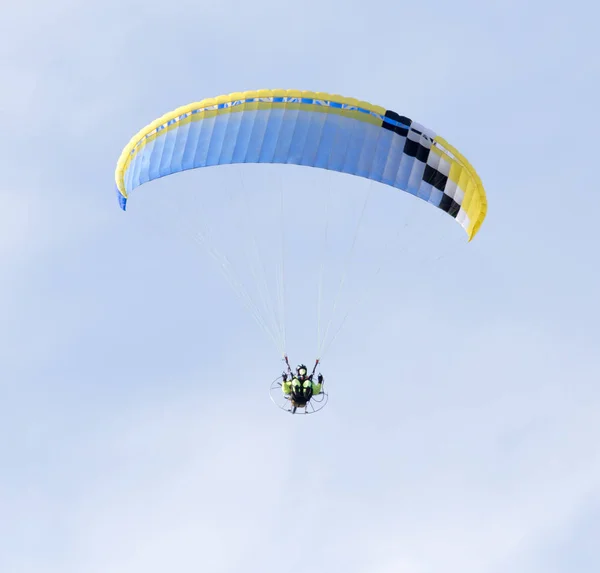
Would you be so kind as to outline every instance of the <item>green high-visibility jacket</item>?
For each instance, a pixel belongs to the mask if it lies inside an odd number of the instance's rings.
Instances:
[[[283,393],[287,395],[291,393],[293,387],[300,387],[304,389],[312,386],[313,395],[317,395],[321,393],[322,386],[321,384],[312,382],[307,379],[302,383],[300,381],[297,377],[293,377],[292,379],[284,382],[283,381],[282,388]]]

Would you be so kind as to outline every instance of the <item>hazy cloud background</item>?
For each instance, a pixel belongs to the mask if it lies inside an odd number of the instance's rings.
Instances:
[[[600,457],[599,275],[597,267],[599,197],[593,136],[598,130],[597,5],[583,2],[317,2],[291,3],[110,2],[15,2],[0,7],[2,154],[0,257],[2,262],[0,352],[0,570],[7,573],[60,572],[264,571],[378,573],[586,573],[600,570]],[[123,146],[140,127],[178,105],[222,93],[265,87],[293,87],[347,94],[397,110],[438,131],[463,150],[482,175],[490,199],[489,216],[479,236],[450,263],[427,270],[422,281],[405,281],[394,270],[373,288],[372,303],[360,306],[326,363],[332,402],[321,415],[300,419],[284,415],[267,400],[266,386],[281,366],[250,318],[240,310],[218,274],[178,252],[175,243],[144,232],[117,208],[113,187],[114,165]]]

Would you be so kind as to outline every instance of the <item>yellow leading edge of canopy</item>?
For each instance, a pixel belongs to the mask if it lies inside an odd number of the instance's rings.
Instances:
[[[134,156],[132,152],[138,145],[137,152],[152,140],[148,135],[154,130],[174,119],[195,110],[239,100],[255,98],[292,97],[325,100],[347,105],[356,106],[384,116],[387,109],[364,101],[329,93],[295,90],[273,89],[243,91],[206,99],[182,106],[165,114],[140,130],[127,144],[120,155],[115,172],[115,179],[117,187],[122,196],[127,198],[124,179],[128,167]],[[469,180],[463,188],[465,194],[462,206],[469,218],[469,225],[467,232],[470,242],[478,232],[487,214],[487,199],[482,182],[474,168],[459,151],[439,135],[433,139],[454,156],[450,156],[438,147],[432,146],[432,150],[443,155],[452,164],[457,164],[469,174]],[[316,110],[314,106],[298,103],[249,102],[233,107],[211,110],[198,115],[197,120],[219,114],[258,109],[268,109],[278,105]],[[378,124],[380,120],[367,114],[323,106],[317,109],[322,113],[342,113],[370,123]],[[451,169],[450,178],[454,180],[453,174]],[[173,128],[182,124],[174,123]],[[158,133],[167,133],[168,129]],[[189,116],[189,122],[194,116]]]

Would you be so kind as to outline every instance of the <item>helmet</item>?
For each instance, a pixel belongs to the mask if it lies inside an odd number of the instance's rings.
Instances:
[[[306,375],[307,373],[307,368],[303,363],[296,368],[296,370],[299,375]],[[304,369],[304,373],[302,374],[299,372]]]

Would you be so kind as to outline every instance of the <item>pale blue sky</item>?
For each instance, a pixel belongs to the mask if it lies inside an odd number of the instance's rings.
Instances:
[[[597,109],[599,78],[597,24],[600,9],[593,2],[322,2],[284,3],[116,1],[94,2],[24,0],[0,7],[2,83],[0,258],[2,262],[0,352],[0,571],[8,573],[310,572],[392,573],[593,573],[600,565],[600,433],[600,275],[597,268],[599,193],[594,137],[600,127]],[[207,261],[176,242],[144,229],[134,214],[119,211],[113,189],[114,164],[131,135],[151,120],[178,105],[223,93],[266,87],[320,90],[362,98],[416,119],[455,143],[477,167],[489,194],[489,215],[480,234],[449,263],[445,260],[410,278],[388,258],[385,278],[371,287],[372,298],[358,308],[323,366],[332,398],[327,410],[304,420],[275,410],[265,391],[281,367],[276,354]],[[218,181],[216,173],[181,175],[176,185]],[[436,237],[459,230],[432,213]],[[305,537],[306,554],[298,555],[294,540]],[[418,221],[428,221],[426,208],[417,210]],[[332,178],[334,191],[347,180]]]

